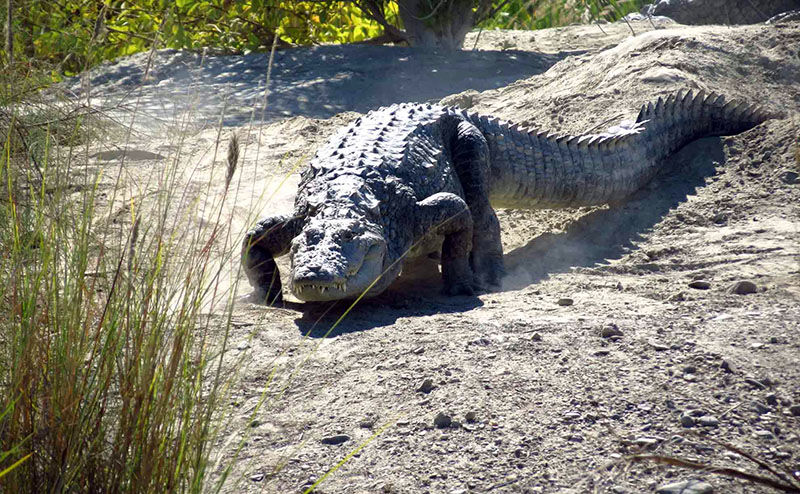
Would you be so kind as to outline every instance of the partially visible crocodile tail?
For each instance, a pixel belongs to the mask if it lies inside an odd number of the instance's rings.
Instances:
[[[501,207],[572,207],[603,204],[622,200],[649,182],[658,171],[666,158],[690,142],[702,137],[735,134],[745,131],[777,115],[758,106],[736,101],[726,102],[724,97],[714,93],[706,94],[702,91],[695,95],[690,91],[676,93],[642,107],[636,122],[612,128],[606,133],[575,136],[555,136],[499,124],[479,126],[489,141],[493,164],[492,204]],[[523,154],[526,159],[520,160],[520,147],[511,148],[506,142],[527,141]]]

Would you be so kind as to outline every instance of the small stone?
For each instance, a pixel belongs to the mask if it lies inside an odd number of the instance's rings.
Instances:
[[[763,383],[755,379],[751,378],[745,378],[745,383],[749,384],[754,387],[758,389],[766,389],[766,385]]]
[[[659,443],[658,439],[647,437],[643,437],[634,439],[634,444],[643,448],[648,448],[655,447]]]
[[[719,425],[719,421],[716,417],[709,415],[705,415],[698,418],[697,423],[702,426],[709,427],[716,427]]]
[[[800,183],[800,176],[797,172],[791,171],[785,171],[780,176],[781,180],[786,184],[790,185]]]
[[[682,415],[680,419],[680,422],[682,426],[686,428],[690,428],[694,426],[695,422],[693,418],[689,415]]]
[[[531,341],[538,342],[542,341],[542,337],[540,333],[536,332],[531,336]]]
[[[350,436],[343,434],[335,435],[326,437],[321,439],[322,444],[333,445],[339,445],[350,440]]]
[[[601,337],[605,338],[609,338],[617,336],[618,337],[623,335],[623,332],[619,329],[617,325],[612,323],[603,327],[601,331]]]
[[[770,412],[771,410],[770,408],[760,403],[754,401],[753,406],[753,410],[760,415],[762,415]]]
[[[650,344],[656,351],[665,351],[670,349],[670,347],[658,342],[655,342],[651,341]]]
[[[452,424],[452,417],[442,412],[439,412],[434,419],[434,426],[440,429],[449,428]]]
[[[773,393],[766,396],[766,403],[769,405],[774,407],[778,405],[778,398],[776,394]]]
[[[561,298],[557,301],[557,305],[562,306],[572,306],[574,302],[573,299],[569,298]]]
[[[697,372],[697,368],[694,366],[689,365],[689,366],[684,367],[683,372],[687,374],[696,374]]]
[[[742,280],[734,283],[729,287],[729,292],[734,294],[743,295],[755,293],[757,292],[757,285],[751,281],[746,280]]]
[[[727,360],[722,360],[720,367],[724,372],[729,373],[733,373],[733,370],[731,365],[729,361]]]
[[[703,290],[707,290],[711,288],[711,284],[709,281],[703,280],[694,280],[688,284],[689,287],[694,289]]]
[[[800,404],[796,404],[789,407],[789,412],[794,416],[800,416]]]
[[[475,423],[477,419],[477,413],[474,411],[470,411],[465,414],[465,419],[467,423]]]
[[[417,390],[419,392],[427,394],[431,392],[434,388],[433,384],[433,380],[430,378],[425,378]]]
[[[418,355],[424,353],[425,349],[423,346],[419,346],[412,350],[413,353]]]
[[[656,494],[713,494],[713,488],[709,483],[699,480],[693,480],[681,481],[663,485],[656,488]]]
[[[753,432],[753,434],[756,438],[764,440],[772,440],[776,439],[775,435],[771,432],[766,430],[758,430]]]
[[[249,479],[254,482],[260,482],[264,480],[265,476],[265,474],[261,473],[257,473],[255,474],[250,476]]]

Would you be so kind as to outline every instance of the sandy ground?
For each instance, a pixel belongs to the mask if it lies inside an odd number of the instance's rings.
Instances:
[[[352,451],[378,435],[316,489],[326,493],[418,492],[639,493],[679,480],[702,478],[718,493],[765,493],[773,490],[713,474],[623,461],[632,453],[660,453],[769,475],[750,461],[720,445],[724,441],[788,472],[800,470],[800,154],[800,25],[687,28],[657,20],[658,30],[646,22],[634,23],[635,38],[624,24],[578,26],[534,32],[483,32],[474,51],[447,57],[388,47],[322,47],[279,53],[264,124],[251,107],[263,98],[264,57],[208,57],[193,75],[179,76],[178,64],[163,65],[140,87],[134,80],[144,61],[127,59],[91,74],[97,103],[127,95],[141,103],[142,119],[127,146],[166,159],[128,159],[122,183],[132,192],[111,207],[123,211],[127,200],[146,194],[148,179],[182,148],[177,161],[188,190],[213,198],[220,194],[219,180],[223,151],[214,154],[219,120],[223,138],[236,130],[245,145],[232,201],[224,209],[235,237],[259,215],[289,209],[295,180],[291,173],[340,125],[373,106],[406,100],[444,99],[504,118],[571,134],[595,130],[635,116],[641,104],[681,88],[706,89],[783,110],[787,115],[738,136],[697,140],[670,160],[661,176],[625,204],[605,208],[555,211],[500,211],[508,275],[502,291],[475,297],[441,297],[438,279],[407,280],[379,298],[360,303],[336,326],[347,305],[320,306],[290,303],[276,309],[249,302],[244,281],[233,316],[233,361],[242,381],[232,392],[229,431],[214,452],[225,461],[240,446],[229,492],[303,492]],[[102,153],[89,160],[92,167],[115,167],[125,143],[111,133]],[[757,291],[744,296],[729,289],[741,280],[753,281]],[[112,76],[121,70],[133,78],[129,89]],[[124,122],[132,103],[109,113]],[[196,60],[185,54],[161,53],[165,60]],[[236,273],[236,252],[227,263]],[[186,89],[189,100],[172,97]],[[338,52],[341,63],[324,58]]]

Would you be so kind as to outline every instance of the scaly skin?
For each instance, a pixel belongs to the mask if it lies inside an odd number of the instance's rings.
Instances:
[[[719,24],[731,25],[736,24],[752,24],[764,22],[779,14],[793,10],[800,9],[800,0],[659,0],[642,8],[641,14],[666,16],[682,24],[690,25]]]
[[[415,104],[395,105],[370,112],[343,129],[320,148],[302,175],[293,215],[267,217],[246,234],[242,252],[244,267],[251,283],[269,303],[281,299],[281,286],[274,258],[289,253],[292,261],[291,290],[295,296],[304,301],[336,300],[378,295],[396,279],[405,264],[420,256],[440,253],[445,294],[472,295],[476,290],[497,289],[504,273],[500,229],[493,207],[542,208],[589,206],[621,201],[651,180],[665,158],[692,140],[709,135],[727,135],[743,132],[772,116],[752,105],[726,101],[720,95],[678,93],[643,107],[636,121],[615,127],[605,133],[576,136],[556,136],[450,107]]]

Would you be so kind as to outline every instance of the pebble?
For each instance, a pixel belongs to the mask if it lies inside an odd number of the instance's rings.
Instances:
[[[697,370],[698,369],[694,366],[689,365],[689,366],[684,367],[683,372],[689,374],[696,374]]]
[[[612,323],[603,327],[601,331],[601,336],[604,338],[619,337],[623,335],[623,332],[619,329],[617,325]]]
[[[465,418],[466,422],[471,423],[475,423],[477,419],[477,413],[474,411],[470,411],[465,414]]]
[[[531,341],[537,342],[542,341],[542,337],[540,333],[536,332],[531,336]]]
[[[759,389],[766,389],[766,388],[765,384],[755,379],[751,378],[746,378],[744,381],[752,386]]]
[[[656,351],[664,351],[669,350],[670,347],[660,343],[651,341],[650,344]]]
[[[770,394],[766,396],[766,403],[771,406],[777,406],[778,404],[778,399],[776,394]]]
[[[691,416],[687,415],[682,415],[680,419],[680,422],[682,426],[686,428],[690,428],[694,426],[695,425],[695,421],[694,420]]]
[[[249,479],[254,482],[261,482],[265,478],[265,474],[261,473],[257,473],[255,474],[250,476]]]
[[[439,412],[434,419],[434,426],[440,429],[449,428],[452,424],[452,417],[442,412]]]
[[[569,298],[561,298],[557,301],[557,305],[562,306],[570,306],[574,303],[573,299]]]
[[[431,392],[433,389],[433,380],[430,378],[425,378],[422,383],[417,390],[419,392],[427,394]]]
[[[691,480],[674,482],[657,487],[656,494],[713,494],[713,487],[708,483],[701,480],[696,480]]]
[[[753,435],[758,438],[764,440],[773,440],[776,438],[774,434],[772,432],[764,430],[756,430],[758,431],[754,431]]]
[[[333,445],[339,445],[350,440],[350,436],[343,434],[339,434],[341,435],[336,435],[325,437],[321,439],[322,444]]]
[[[786,171],[780,175],[782,181],[786,184],[790,185],[800,183],[800,176],[797,172],[791,171]]]
[[[745,280],[741,280],[732,284],[729,288],[729,292],[734,294],[743,295],[755,293],[757,292],[757,285],[751,281]]]
[[[727,373],[733,373],[733,369],[729,361],[727,360],[722,360],[721,365],[720,363],[720,368]]]
[[[687,285],[691,288],[701,290],[706,290],[710,289],[711,285],[711,283],[705,280],[696,280],[691,282]]]
[[[719,420],[715,417],[710,415],[706,415],[698,418],[697,423],[702,426],[711,427],[717,427],[719,424]]]
[[[796,404],[789,407],[789,412],[794,416],[800,416],[800,404]]]
[[[654,438],[646,437],[643,437],[634,439],[633,443],[638,446],[645,448],[655,447],[659,442],[659,440]]]
[[[770,412],[771,410],[770,408],[760,403],[754,401],[753,406],[753,410],[760,415],[762,415]]]

